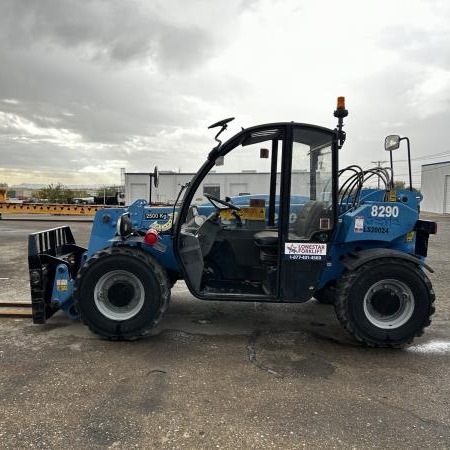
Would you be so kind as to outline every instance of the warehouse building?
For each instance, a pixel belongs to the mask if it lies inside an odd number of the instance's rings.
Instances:
[[[172,204],[174,203],[182,185],[190,181],[195,174],[193,173],[181,173],[166,171],[159,172],[159,184],[157,188],[154,187],[152,181],[152,174],[146,173],[125,173],[125,201],[128,206],[138,199],[144,199],[148,201],[151,193],[152,202]],[[268,173],[252,171],[246,171],[238,173],[210,173],[205,179],[200,187],[200,192],[222,198],[253,193],[265,193],[269,184],[270,174]],[[204,200],[203,198],[195,199],[200,202]]]
[[[421,177],[421,191],[424,198],[421,204],[421,210],[423,211],[437,213],[445,213],[450,214],[450,161],[436,163],[423,165],[422,164]]]
[[[149,200],[150,194],[152,202],[156,202],[166,204],[174,204],[178,194],[182,185],[190,181],[195,174],[193,173],[180,173],[168,171],[161,171],[159,174],[159,186],[155,188],[152,182],[153,173],[125,173],[125,204],[130,205],[137,199]],[[251,194],[268,194],[268,187],[270,184],[270,173],[266,172],[258,172],[255,170],[246,170],[241,172],[228,173],[224,172],[210,172],[203,181],[198,190],[199,197],[193,200],[200,203],[206,200],[201,194],[208,194],[220,198]],[[297,172],[297,176],[298,190],[303,186],[305,191],[309,191],[310,175],[308,171]],[[279,186],[279,176],[278,174],[277,186]]]

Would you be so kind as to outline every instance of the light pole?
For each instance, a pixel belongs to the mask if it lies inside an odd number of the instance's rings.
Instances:
[[[381,164],[387,163],[387,161],[383,161],[377,160],[379,161],[371,161],[371,163],[376,164],[379,169],[381,166]],[[378,189],[380,189],[380,178],[378,175]]]

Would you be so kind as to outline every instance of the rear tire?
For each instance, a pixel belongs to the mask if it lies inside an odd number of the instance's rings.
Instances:
[[[122,247],[113,247],[94,254],[83,266],[76,277],[74,288],[74,297],[82,320],[93,332],[112,340],[133,340],[146,336],[153,327],[161,320],[168,305],[170,297],[169,280],[164,270],[154,258],[140,250]]]
[[[414,264],[400,259],[390,258],[384,258],[374,261],[368,262],[354,271],[345,273],[337,285],[337,293],[335,303],[335,310],[340,323],[358,340],[370,346],[383,347],[401,347],[411,342],[415,337],[423,334],[423,330],[431,323],[431,316],[435,310],[433,305],[435,297],[430,281],[422,270]]]

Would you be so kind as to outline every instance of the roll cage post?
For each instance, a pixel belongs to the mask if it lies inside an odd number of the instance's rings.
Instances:
[[[275,210],[276,188],[277,171],[278,151],[278,139],[273,139],[272,142],[271,168],[270,185],[269,205],[268,216],[268,226],[274,226],[275,222]]]

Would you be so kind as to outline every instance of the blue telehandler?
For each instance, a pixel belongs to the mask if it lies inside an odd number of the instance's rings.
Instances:
[[[339,321],[359,342],[376,347],[401,347],[422,334],[434,311],[435,294],[425,271],[432,271],[425,263],[429,235],[436,233],[437,223],[419,219],[420,193],[413,191],[410,178],[409,188],[395,189],[392,153],[406,139],[408,144],[408,163],[410,169],[409,140],[393,134],[385,139],[385,148],[390,154],[390,167],[376,167],[365,171],[356,164],[339,170],[339,152],[344,143],[343,119],[348,113],[342,96],[333,115],[339,120],[335,129],[295,122],[271,123],[245,128],[223,143],[218,138],[232,118],[216,122],[209,128],[217,128],[216,144],[190,182],[183,185],[173,206],[159,208],[139,199],[130,206],[100,210],[95,217],[87,250],[77,245],[68,225],[29,235],[29,270],[34,323],[45,323],[58,309],[75,319],[80,318],[93,332],[111,340],[133,340],[145,336],[162,318],[168,306],[172,285],[182,279],[195,297],[205,300],[276,302],[305,302],[313,298],[323,303],[333,303]],[[247,192],[246,173],[223,172],[237,191],[237,197],[220,195],[221,186],[208,182],[210,175],[222,171],[226,160],[233,162],[231,168],[242,167],[246,161],[253,168],[265,170],[266,183],[257,193]],[[159,175],[156,170],[152,180],[157,184]]]

